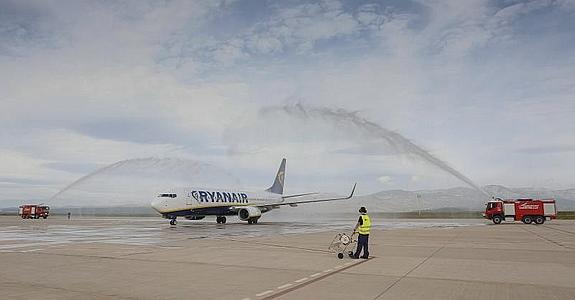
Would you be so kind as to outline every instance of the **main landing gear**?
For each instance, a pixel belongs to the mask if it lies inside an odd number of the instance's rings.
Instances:
[[[226,222],[226,217],[224,216],[217,216],[216,218],[216,222],[219,224],[225,224]]]
[[[257,224],[258,220],[258,218],[250,218],[252,219],[248,219],[248,224]]]

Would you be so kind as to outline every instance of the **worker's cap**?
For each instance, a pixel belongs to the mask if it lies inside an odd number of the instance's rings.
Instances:
[[[359,210],[360,213],[367,213],[367,209],[365,207],[361,207]]]

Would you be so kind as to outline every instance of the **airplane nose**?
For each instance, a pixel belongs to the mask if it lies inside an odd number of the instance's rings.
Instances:
[[[159,212],[163,211],[162,210],[162,207],[165,206],[164,200],[160,199],[154,199],[150,204],[153,209]]]

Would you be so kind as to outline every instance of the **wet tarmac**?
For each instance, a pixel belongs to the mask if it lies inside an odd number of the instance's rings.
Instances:
[[[0,237],[0,251],[26,250],[27,248],[38,249],[58,245],[77,243],[103,243],[133,245],[167,245],[174,244],[181,240],[210,238],[214,239],[231,238],[271,237],[289,234],[301,234],[330,231],[337,231],[348,232],[352,230],[355,220],[345,219],[316,219],[307,222],[302,220],[289,222],[281,218],[268,221],[261,221],[255,226],[231,218],[228,224],[217,224],[210,217],[200,221],[179,220],[177,226],[170,226],[167,220],[150,217],[75,217],[70,220],[60,216],[52,217],[46,220],[41,219],[35,220],[10,220],[9,224],[2,224],[2,220],[9,221],[9,217],[3,216],[0,220]],[[486,224],[481,220],[413,220],[392,219],[375,221],[372,228],[386,230],[413,228],[447,228],[467,226],[481,226]]]

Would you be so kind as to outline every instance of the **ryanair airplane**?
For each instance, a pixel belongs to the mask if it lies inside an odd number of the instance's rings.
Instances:
[[[351,199],[355,190],[355,184],[349,196],[336,198],[316,198],[320,193],[308,193],[292,195],[283,195],[286,159],[284,158],[281,163],[274,182],[272,186],[264,191],[254,192],[225,189],[197,188],[186,188],[174,189],[169,192],[160,194],[150,205],[165,218],[170,219],[170,224],[175,226],[177,217],[183,217],[190,220],[200,220],[209,215],[215,215],[217,224],[226,224],[226,216],[238,216],[240,220],[246,221],[250,224],[256,224],[263,213],[284,205],[288,205],[294,207],[300,204]],[[312,199],[305,199],[304,196],[311,196]]]

